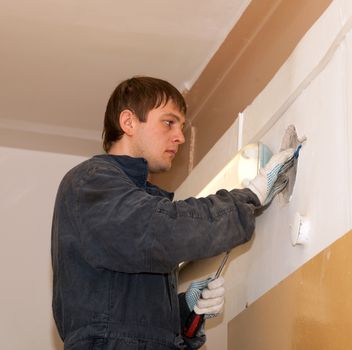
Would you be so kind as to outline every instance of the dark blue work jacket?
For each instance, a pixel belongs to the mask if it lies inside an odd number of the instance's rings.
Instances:
[[[59,333],[64,342],[66,350],[114,350],[151,349],[155,350],[178,349],[198,349],[204,342],[204,338],[186,339],[182,336],[181,325],[185,316],[184,302],[177,296],[177,269],[180,262],[215,256],[251,239],[254,228],[253,206],[259,205],[257,197],[249,190],[218,191],[216,195],[198,199],[190,198],[184,201],[172,201],[173,195],[147,182],[148,171],[145,159],[122,156],[99,155],[78,165],[66,174],[60,185],[56,200],[52,228],[52,260],[54,277],[53,286],[53,313]]]

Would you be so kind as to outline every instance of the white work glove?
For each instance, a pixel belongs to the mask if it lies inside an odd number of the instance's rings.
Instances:
[[[285,163],[292,159],[294,155],[295,149],[290,148],[272,156],[268,163],[264,167],[259,170],[259,174],[252,180],[249,183],[248,188],[257,195],[260,201],[261,205],[264,205],[268,195],[276,180],[279,172]]]
[[[220,277],[210,282],[206,288],[202,290],[201,296],[194,308],[195,314],[204,314],[209,316],[212,315],[216,316],[223,310],[225,290],[223,286],[224,284],[224,279],[221,275]]]
[[[188,289],[186,293],[186,299],[189,309],[194,311],[197,314],[204,314],[205,318],[209,318],[217,316],[222,311],[224,304],[224,300],[225,290],[223,286],[224,284],[224,279],[221,275],[219,278],[213,280],[209,279],[202,281],[197,282],[193,282]]]

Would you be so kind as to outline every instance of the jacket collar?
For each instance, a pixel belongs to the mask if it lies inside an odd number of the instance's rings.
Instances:
[[[169,198],[171,200],[173,199],[174,193],[166,191],[152,184],[147,181],[148,175],[148,165],[147,161],[143,158],[134,158],[129,156],[123,155],[101,155],[100,157],[106,157],[115,161],[126,174],[137,186],[145,189],[149,193],[153,195],[158,195]]]
[[[129,156],[121,155],[123,156],[112,155],[108,155],[108,157],[112,158],[122,169],[131,180],[139,187],[145,187],[147,182],[148,174],[148,168],[147,161],[143,158],[134,158]]]

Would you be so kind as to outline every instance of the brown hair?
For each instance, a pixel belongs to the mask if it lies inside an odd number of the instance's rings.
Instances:
[[[185,101],[182,95],[176,88],[166,81],[160,79],[149,77],[134,77],[120,83],[113,92],[107,104],[104,121],[103,140],[103,148],[107,153],[114,142],[118,141],[124,133],[120,126],[119,119],[120,114],[123,110],[128,109],[132,111],[137,116],[140,121],[145,122],[149,111],[162,105],[167,103],[171,99],[173,102],[183,114],[186,114],[187,109]]]

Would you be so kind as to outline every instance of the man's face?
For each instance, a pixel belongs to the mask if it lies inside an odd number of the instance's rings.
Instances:
[[[148,168],[151,173],[155,173],[167,171],[171,168],[172,162],[178,150],[179,145],[185,142],[185,139],[182,131],[185,123],[185,117],[170,99],[166,105],[162,105],[155,109],[153,109],[148,113],[146,122],[137,121],[136,126],[136,131],[134,141],[134,152],[135,156],[142,157],[148,162]]]

